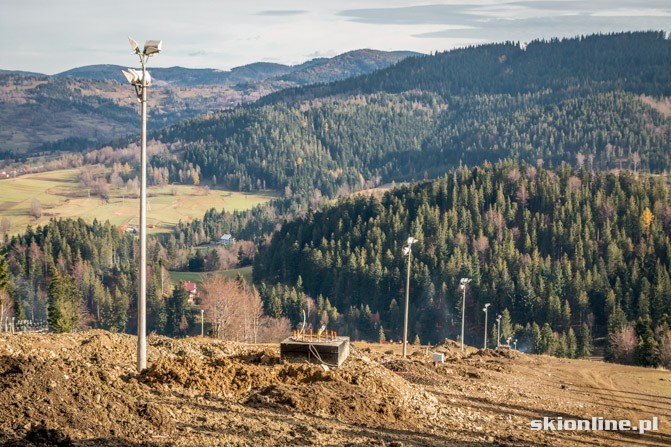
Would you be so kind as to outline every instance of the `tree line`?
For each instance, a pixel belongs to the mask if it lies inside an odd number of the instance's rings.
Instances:
[[[457,338],[461,319],[461,292],[458,286],[461,277],[473,278],[466,295],[467,342],[478,345],[484,322],[483,305],[491,302],[490,316],[507,310],[522,344],[537,352],[558,353],[569,356],[576,352],[579,337],[583,346],[590,345],[592,337],[606,337],[608,341],[607,357],[616,359],[619,333],[634,330],[637,363],[656,365],[661,361],[663,348],[668,345],[668,328],[671,311],[671,241],[671,212],[670,191],[663,177],[621,172],[592,172],[586,165],[576,170],[565,163],[553,170],[537,165],[508,161],[471,168],[462,167],[438,180],[395,189],[378,198],[374,195],[349,197],[320,212],[308,211],[307,215],[283,226],[255,258],[254,278],[261,289],[301,283],[301,288],[308,296],[326,299],[343,314],[359,308],[376,323],[365,332],[367,338],[382,326],[387,337],[398,339],[401,333],[400,316],[404,300],[406,259],[401,252],[408,235],[416,238],[411,269],[410,329],[423,341],[435,343],[447,337]],[[291,317],[291,306],[283,307],[284,314]]]

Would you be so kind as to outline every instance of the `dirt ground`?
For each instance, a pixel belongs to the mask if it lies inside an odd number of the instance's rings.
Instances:
[[[135,373],[135,337],[94,331],[69,335],[0,334],[0,446],[281,446],[288,445],[311,446],[572,446],[583,445],[632,446],[671,446],[671,372],[580,360],[566,360],[507,351],[479,351],[469,347],[463,355],[456,344],[450,341],[432,349],[411,346],[407,360],[399,355],[395,346],[354,343],[349,359],[337,370],[305,363],[287,363],[280,360],[278,346],[253,346],[195,338],[179,340],[151,336],[148,341],[149,368],[141,374]],[[530,420],[543,418],[588,419],[595,417],[633,420],[659,418],[659,431],[639,432],[531,431]],[[430,358],[433,352],[445,353],[446,362],[435,367]]]

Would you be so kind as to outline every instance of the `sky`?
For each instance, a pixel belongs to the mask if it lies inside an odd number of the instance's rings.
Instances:
[[[296,64],[317,57],[329,57],[354,49],[409,50],[425,53],[490,42],[513,41],[528,42],[532,40],[610,32],[641,30],[671,30],[671,0],[456,0],[442,1],[386,0],[187,0],[22,0],[18,1],[2,0],[0,19],[0,69],[29,71],[52,74],[81,66],[98,64],[137,65],[136,57],[130,51],[127,36],[131,36],[141,43],[148,39],[163,39],[163,51],[150,62],[152,66],[227,69],[258,61]]]

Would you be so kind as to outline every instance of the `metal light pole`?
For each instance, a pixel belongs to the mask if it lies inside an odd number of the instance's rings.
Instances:
[[[514,338],[513,344],[514,342],[514,349],[517,350],[517,341],[519,340],[515,339]]]
[[[204,309],[201,309],[201,337],[204,337]]]
[[[496,346],[497,344],[497,350],[500,346],[500,329],[501,315],[497,315],[497,341]]]
[[[487,349],[487,322],[488,312],[488,308],[491,304],[490,303],[486,303],[484,308],[483,309],[483,310],[485,313],[484,336],[484,345],[483,349]]]
[[[461,351],[464,352],[464,338],[465,316],[465,307],[466,289],[466,285],[471,282],[471,278],[460,278],[460,286],[463,290],[462,309],[461,335]]]
[[[162,41],[158,40],[149,40],[145,42],[143,51],[135,40],[129,37],[129,41],[133,52],[139,56],[142,69],[141,74],[132,69],[124,70],[123,74],[130,84],[134,86],[138,100],[141,104],[141,168],[140,217],[140,282],[138,300],[138,332],[137,355],[137,366],[139,373],[146,368],[146,293],[147,289],[146,280],[147,267],[146,256],[146,183],[147,162],[146,139],[147,103],[147,89],[151,82],[151,77],[146,68],[149,57],[161,51]]]
[[[403,254],[408,256],[407,271],[406,293],[405,308],[404,326],[403,337],[403,357],[405,358],[407,354],[407,342],[409,303],[409,284],[410,278],[411,256],[412,252],[411,251],[412,244],[417,241],[412,237],[407,238],[407,244],[403,250]]]

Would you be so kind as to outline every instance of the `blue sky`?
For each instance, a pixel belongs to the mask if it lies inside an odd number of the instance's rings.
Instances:
[[[409,50],[427,53],[463,46],[504,40],[529,41],[538,38],[565,37],[591,33],[633,30],[671,30],[671,0],[649,0],[632,1],[616,0],[534,0],[524,1],[474,0],[435,1],[389,0],[341,0],[335,1],[309,0],[249,0],[245,1],[207,0],[134,0],[99,1],[95,0],[23,0],[4,2],[0,19],[0,69],[23,70],[52,74],[83,65],[102,64],[135,65],[135,57],[130,53],[126,38],[129,34],[139,41],[156,38],[164,40],[164,51],[151,62],[153,66],[226,69],[258,61],[294,64],[316,57],[331,56],[354,49]]]

